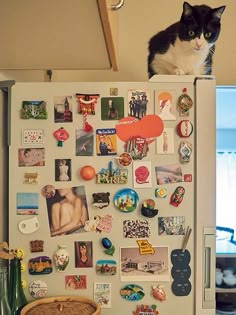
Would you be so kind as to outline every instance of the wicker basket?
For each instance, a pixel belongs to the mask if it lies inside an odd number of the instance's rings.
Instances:
[[[63,315],[70,314],[77,315],[75,314],[82,315],[101,315],[101,310],[100,305],[90,299],[79,296],[59,296],[57,297],[53,297],[40,299],[30,303],[24,307],[21,311],[20,315],[48,315],[52,314]]]

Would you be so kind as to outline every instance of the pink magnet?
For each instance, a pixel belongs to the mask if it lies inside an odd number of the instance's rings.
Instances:
[[[188,120],[181,120],[177,126],[177,132],[180,137],[184,137],[185,138],[189,137],[192,133],[193,131],[193,127],[192,123]]]

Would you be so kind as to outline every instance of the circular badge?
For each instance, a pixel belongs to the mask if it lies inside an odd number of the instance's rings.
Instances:
[[[180,137],[186,138],[190,136],[191,135],[193,131],[193,127],[192,123],[188,120],[181,120],[177,126],[177,132]]]
[[[32,281],[29,286],[29,292],[32,297],[36,299],[39,298],[45,297],[46,296],[48,291],[47,284],[44,282],[40,280],[34,280],[36,281]]]
[[[136,191],[132,189],[126,188],[124,189],[122,189],[117,192],[114,197],[114,204],[117,209],[123,212],[127,212],[126,213],[134,211],[137,208],[139,200],[139,197]]]
[[[54,197],[54,196],[56,192],[55,188],[53,188],[55,187],[51,185],[47,185],[43,187],[42,190],[42,194],[45,198],[49,198]]]
[[[132,162],[132,158],[131,154],[130,154],[126,152],[123,153],[118,156],[120,157],[117,157],[118,160],[118,164],[121,166],[125,166],[123,167],[129,166]]]
[[[178,100],[178,104],[181,109],[185,111],[189,110],[193,105],[193,102],[191,98],[187,93],[186,95],[186,89],[184,89],[184,93],[180,96]]]

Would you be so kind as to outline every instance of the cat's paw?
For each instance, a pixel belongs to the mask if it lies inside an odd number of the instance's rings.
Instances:
[[[181,69],[177,68],[174,70],[174,74],[177,75],[185,75],[185,72]]]

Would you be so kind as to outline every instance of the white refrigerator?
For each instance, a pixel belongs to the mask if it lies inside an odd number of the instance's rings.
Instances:
[[[77,295],[94,299],[100,304],[104,315],[135,314],[155,314],[210,315],[215,314],[215,99],[215,78],[211,76],[156,76],[147,82],[46,82],[35,83],[1,82],[1,89],[8,91],[9,149],[9,238],[10,248],[17,250],[17,255],[22,256],[22,276],[25,294],[29,302],[43,297]],[[87,251],[87,260],[83,260],[82,248]],[[59,267],[61,255],[66,259]]]

